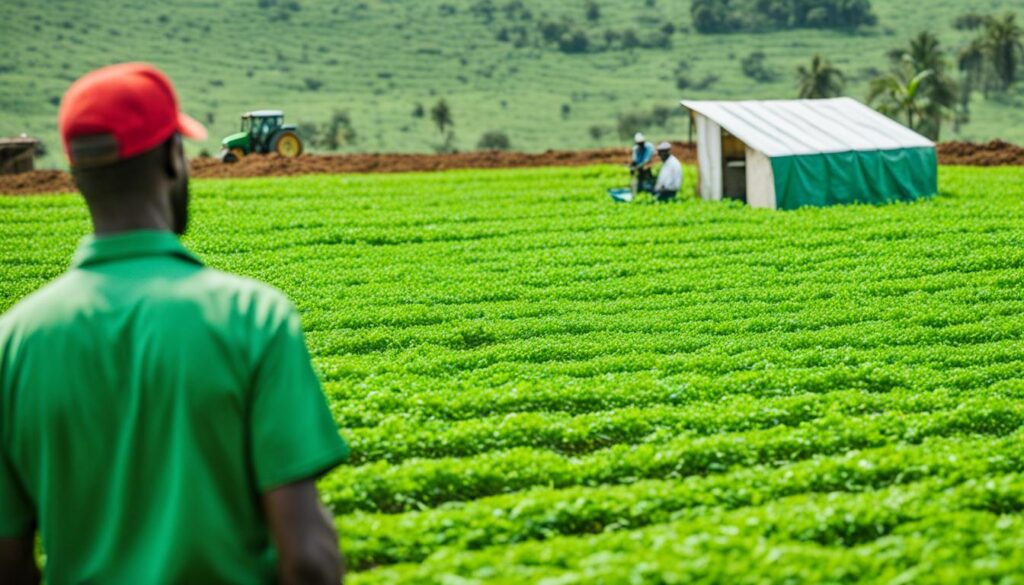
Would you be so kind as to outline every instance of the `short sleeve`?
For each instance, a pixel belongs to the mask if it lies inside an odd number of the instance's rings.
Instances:
[[[35,516],[32,505],[22,486],[6,453],[0,447],[0,538],[12,538],[25,535],[33,528]]]
[[[305,345],[297,311],[288,303],[279,316],[269,326],[267,341],[255,369],[251,398],[250,419],[251,454],[258,489],[262,492],[290,483],[316,477],[341,463],[348,455],[348,446],[339,435]]]

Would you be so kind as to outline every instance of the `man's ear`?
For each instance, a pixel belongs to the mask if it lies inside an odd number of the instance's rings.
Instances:
[[[187,171],[183,148],[181,134],[175,133],[168,142],[167,159],[166,170],[170,179],[175,180],[180,179]]]

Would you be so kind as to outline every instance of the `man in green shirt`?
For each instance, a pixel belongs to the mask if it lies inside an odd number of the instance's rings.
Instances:
[[[203,138],[205,129],[179,112],[172,85],[159,71],[139,63],[99,69],[74,83],[61,105],[60,128],[76,181],[92,214],[95,234],[83,240],[68,272],[0,317],[0,576],[3,583],[38,582],[33,543],[38,530],[46,552],[46,583],[338,583],[341,578],[340,554],[333,522],[320,503],[314,480],[348,456],[307,354],[296,310],[283,294],[260,283],[207,268],[177,241],[187,224],[187,169],[179,135]]]

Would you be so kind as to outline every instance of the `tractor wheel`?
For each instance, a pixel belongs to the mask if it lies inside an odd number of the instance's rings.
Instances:
[[[285,131],[276,135],[272,141],[271,150],[281,156],[290,158],[299,156],[302,152],[303,145],[298,135],[290,131]]]
[[[233,163],[238,162],[239,158],[238,158],[233,150],[229,150],[225,149],[220,152],[218,156],[219,160],[224,163]]]

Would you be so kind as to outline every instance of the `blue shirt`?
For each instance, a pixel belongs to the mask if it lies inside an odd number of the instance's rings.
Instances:
[[[653,144],[649,142],[645,142],[642,146],[634,144],[632,158],[634,166],[643,166],[652,160],[654,155],[654,148]]]

